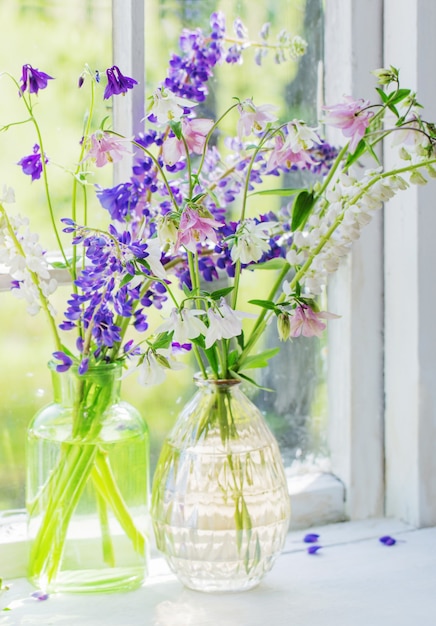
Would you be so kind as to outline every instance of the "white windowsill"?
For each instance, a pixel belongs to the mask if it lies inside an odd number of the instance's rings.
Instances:
[[[162,559],[153,559],[151,574],[143,588],[125,594],[53,595],[46,601],[39,601],[31,597],[33,589],[27,581],[19,579],[10,582],[10,589],[0,594],[0,608],[8,607],[10,611],[0,612],[0,626],[30,625],[71,626],[251,626],[275,625],[322,626],[433,626],[436,609],[434,555],[436,551],[436,528],[417,530],[396,520],[381,519],[361,522],[348,522],[324,526],[314,529],[320,536],[321,549],[317,555],[308,555],[301,531],[291,531],[283,554],[261,584],[250,592],[230,594],[203,594],[185,589],[168,571]],[[386,547],[377,540],[386,533],[398,539],[397,545]]]
[[[288,476],[288,487],[291,500],[292,513],[291,530],[306,528],[315,525],[321,525],[344,520],[344,488],[341,482],[331,474],[317,472],[291,476]],[[0,515],[0,578],[16,578],[25,575],[27,555],[26,542],[26,521],[24,511],[10,511]]]

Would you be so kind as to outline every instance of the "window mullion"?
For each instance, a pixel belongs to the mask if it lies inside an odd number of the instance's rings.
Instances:
[[[329,395],[329,438],[333,471],[344,483],[347,496],[346,511],[351,520],[382,515],[384,495],[383,403],[383,251],[382,245],[383,225],[382,215],[378,214],[370,225],[363,231],[361,239],[354,243],[352,252],[329,284],[329,310],[343,317],[329,324],[329,354],[328,373]],[[374,98],[375,81],[370,71],[382,66],[383,41],[382,36],[383,0],[373,0],[364,3],[359,0],[330,0],[326,4],[325,61],[326,66],[325,87],[326,103],[333,104],[348,95],[358,98]],[[343,143],[343,136],[331,135],[332,143]]]
[[[121,97],[113,98],[113,129],[130,139],[143,128],[145,88],[144,82],[145,74],[144,29],[144,0],[112,0],[113,63],[119,66],[123,74],[134,78],[138,83],[135,89],[129,91]],[[131,176],[131,159],[126,158],[114,164],[114,181],[119,182],[129,180]]]

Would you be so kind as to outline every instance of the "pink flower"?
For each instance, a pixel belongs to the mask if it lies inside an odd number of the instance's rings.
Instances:
[[[185,208],[181,216],[177,238],[175,246],[176,249],[183,244],[190,252],[195,252],[197,244],[209,239],[217,244],[216,234],[214,229],[223,225],[211,217],[204,217],[200,216],[199,212],[190,208]]]
[[[189,151],[197,154],[201,154],[205,145],[206,137],[214,124],[213,120],[198,118],[191,119],[183,118],[181,123],[182,125],[182,133]],[[170,137],[164,142],[163,147],[162,154],[164,162],[169,165],[173,165],[181,158],[186,155],[186,149],[183,140],[176,137]]]
[[[313,161],[306,150],[299,150],[298,152],[294,152],[288,143],[285,142],[282,135],[276,135],[274,141],[275,141],[275,145],[270,155],[267,167],[267,173],[281,166],[285,167],[289,170],[294,165],[300,168],[303,168],[313,163]]]
[[[84,160],[91,158],[95,159],[96,165],[98,167],[102,167],[108,163],[117,162],[123,158],[123,155],[129,152],[122,143],[120,139],[105,132],[100,130],[98,130],[90,136],[91,147],[86,155]]]
[[[260,132],[264,130],[268,123],[276,120],[277,116],[272,113],[276,108],[275,106],[268,104],[257,106],[256,107],[251,99],[248,99],[237,106],[240,113],[240,118],[237,125],[239,139],[245,136],[249,136],[253,132]]]
[[[349,96],[345,96],[343,102],[335,105],[322,107],[327,112],[327,116],[323,119],[325,124],[341,129],[345,137],[350,138],[350,151],[353,152],[364,135],[367,128],[373,115],[372,111],[368,111],[369,101],[359,100],[355,100]]]
[[[326,328],[326,324],[321,321],[321,319],[328,319],[337,318],[337,315],[325,311],[317,312],[313,311],[312,308],[304,304],[299,304],[291,318],[290,323],[290,336],[294,338],[302,335],[306,337],[311,337],[315,336],[320,337],[322,333]]]

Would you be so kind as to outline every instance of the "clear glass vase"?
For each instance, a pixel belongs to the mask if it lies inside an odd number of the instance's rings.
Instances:
[[[107,363],[80,376],[73,369],[60,374],[52,369],[54,402],[38,412],[28,427],[26,496],[30,545],[28,575],[34,585],[43,590],[69,592],[120,591],[138,587],[144,581],[148,560],[149,504],[149,440],[147,426],[135,408],[120,399],[120,383],[121,367]]]
[[[290,516],[290,504],[286,480],[278,446],[261,413],[241,390],[237,380],[197,380],[198,391],[182,412],[163,446],[154,477],[152,493],[152,518],[158,548],[164,555],[171,569],[185,586],[200,591],[241,591],[254,587],[271,568],[282,549],[288,529]]]

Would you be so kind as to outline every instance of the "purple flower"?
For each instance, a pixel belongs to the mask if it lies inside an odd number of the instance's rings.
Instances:
[[[104,99],[108,99],[112,96],[127,92],[128,90],[133,88],[138,82],[134,79],[123,75],[120,70],[116,65],[111,68],[107,68],[106,73],[108,82],[104,92]]]
[[[138,199],[135,193],[136,189],[132,183],[121,183],[112,188],[102,189],[98,190],[96,193],[102,207],[108,211],[112,219],[123,222],[126,216],[132,215],[137,204]]]
[[[57,351],[53,353],[53,357],[58,360],[60,361],[60,363],[56,365],[56,371],[60,373],[67,371],[72,365],[73,363],[72,359],[62,351]]]
[[[313,533],[309,533],[304,536],[303,541],[306,543],[314,543],[318,542],[319,536],[319,534]]]
[[[317,554],[320,549],[322,549],[322,546],[318,545],[313,545],[308,548],[307,549],[307,553],[311,555],[316,554]]]
[[[24,174],[31,176],[32,181],[40,178],[43,168],[41,155],[40,150],[40,146],[36,143],[33,148],[33,154],[23,157],[18,163],[21,167]],[[49,161],[45,158],[45,164]]]
[[[81,375],[85,374],[88,370],[89,366],[89,359],[87,356],[85,359],[84,357],[80,364],[78,369],[78,373]]]
[[[380,542],[387,546],[391,546],[396,544],[397,542],[393,537],[389,536],[383,536],[379,538],[379,540]]]
[[[47,81],[54,78],[43,72],[33,68],[30,64],[26,64],[22,66],[22,72],[20,92],[23,93],[27,90],[31,93],[37,94],[39,90],[47,87]]]

